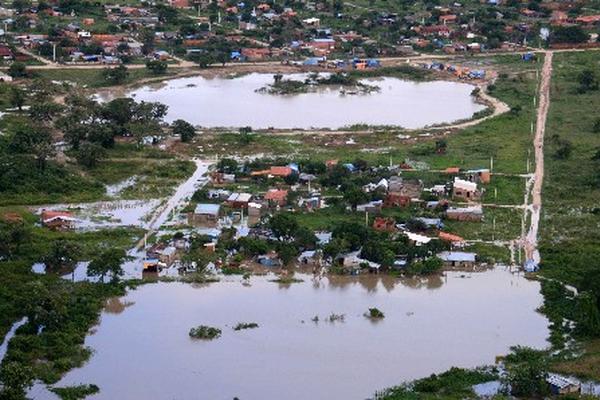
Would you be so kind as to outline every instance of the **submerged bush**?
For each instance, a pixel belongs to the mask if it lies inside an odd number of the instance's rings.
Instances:
[[[256,323],[253,322],[249,323],[239,323],[232,329],[236,331],[247,329],[254,329],[259,327],[260,326]]]
[[[190,329],[189,334],[190,337],[196,339],[201,339],[210,340],[215,339],[221,336],[222,331],[220,329],[203,325]]]
[[[83,384],[85,385],[81,385],[61,388],[57,387],[51,389],[51,391],[58,395],[61,399],[66,400],[78,400],[83,399],[90,395],[98,393],[100,389],[97,385],[91,384],[87,385]]]
[[[382,319],[385,317],[384,313],[380,310],[376,308],[369,308],[368,312],[366,314],[365,312],[365,316],[368,318],[375,319]]]

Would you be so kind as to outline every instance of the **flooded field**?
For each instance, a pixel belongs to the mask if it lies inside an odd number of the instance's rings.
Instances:
[[[100,98],[106,100],[116,96],[131,96],[140,101],[158,101],[169,106],[167,121],[182,119],[202,127],[233,127],[250,126],[256,129],[275,128],[329,128],[334,129],[361,123],[372,125],[393,125],[408,128],[418,128],[434,124],[447,123],[469,118],[476,112],[482,110],[484,106],[476,103],[470,94],[474,87],[470,84],[443,81],[415,82],[392,78],[364,79],[360,82],[380,87],[381,91],[362,95],[341,95],[339,87],[325,87],[309,93],[290,95],[257,94],[256,90],[273,82],[273,74],[252,73],[238,78],[217,78],[209,79],[201,77],[182,78],[140,88],[131,92],[103,94]],[[305,79],[305,74],[286,75],[284,79]]]
[[[314,281],[311,276],[300,276],[305,282],[287,285],[270,282],[268,277],[252,277],[249,285],[241,284],[241,277],[226,277],[223,282],[199,286],[177,283],[161,283],[142,286],[124,298],[111,301],[102,315],[100,324],[85,342],[96,352],[86,365],[67,374],[58,386],[93,383],[102,389],[93,399],[188,399],[195,398],[231,400],[235,396],[245,400],[272,398],[301,399],[363,399],[385,387],[445,370],[452,366],[471,367],[494,362],[495,356],[506,353],[511,344],[546,347],[547,319],[534,311],[542,302],[538,284],[500,268],[480,273],[447,272],[447,276],[424,279],[401,280],[390,277],[330,278]],[[212,341],[193,340],[187,335],[190,328],[202,324],[217,327],[223,330],[222,337]],[[374,323],[362,315],[370,307],[377,307],[385,313],[384,319]],[[258,329],[235,331],[231,328],[240,322],[257,322]],[[326,319],[333,313],[344,314],[344,321],[331,322]]]

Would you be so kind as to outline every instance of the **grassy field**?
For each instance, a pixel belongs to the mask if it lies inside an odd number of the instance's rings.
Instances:
[[[544,266],[544,274],[562,279],[570,283],[578,284],[584,271],[595,266],[600,256],[600,215],[599,211],[600,197],[600,162],[591,159],[600,145],[600,133],[593,133],[593,125],[598,116],[600,105],[600,92],[592,91],[582,94],[578,93],[578,75],[585,69],[597,70],[600,63],[600,55],[596,52],[585,53],[561,53],[555,55],[551,95],[551,105],[547,124],[545,162],[546,171],[543,190],[542,245],[542,255]],[[571,143],[573,151],[568,159],[559,159],[555,156],[557,148],[556,137]]]
[[[35,75],[39,77],[54,81],[65,81],[75,83],[82,87],[97,88],[111,86],[112,84],[106,81],[102,75],[103,69],[73,69],[66,68],[64,69],[58,69],[36,70]],[[141,68],[139,69],[129,69],[129,75],[123,84],[130,84],[145,78],[153,77],[157,76],[145,68]],[[172,75],[168,70],[166,76]]]

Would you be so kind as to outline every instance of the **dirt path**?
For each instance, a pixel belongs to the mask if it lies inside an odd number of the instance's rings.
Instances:
[[[552,70],[552,65],[553,53],[550,51],[546,51],[541,76],[541,80],[539,88],[539,102],[536,125],[534,140],[535,166],[531,196],[532,201],[528,208],[531,214],[531,219],[528,232],[524,239],[523,246],[525,253],[525,260],[529,263],[533,263],[537,266],[540,261],[540,256],[538,248],[538,235],[539,225],[542,203],[542,196],[541,196],[544,174],[544,155],[543,150],[545,130],[547,117],[550,101],[550,86]]]

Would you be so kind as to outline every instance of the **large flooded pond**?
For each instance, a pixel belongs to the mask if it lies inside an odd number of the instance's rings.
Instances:
[[[471,367],[494,362],[495,356],[505,354],[511,344],[546,347],[547,320],[535,311],[542,301],[538,284],[500,268],[481,273],[448,272],[446,276],[420,280],[401,280],[390,277],[326,278],[316,281],[310,276],[301,276],[305,282],[285,285],[270,282],[268,277],[252,277],[249,285],[242,284],[240,277],[226,277],[227,281],[201,286],[176,283],[149,284],[132,291],[124,298],[111,301],[102,315],[100,324],[85,342],[96,351],[90,361],[80,369],[72,370],[58,386],[95,382],[102,390],[93,399],[231,399],[236,396],[242,399],[365,399],[378,389],[445,370],[452,366]],[[222,337],[212,341],[193,340],[188,337],[189,328],[203,324],[223,329]],[[386,314],[383,320],[373,322],[362,315],[370,307],[378,307]],[[239,322],[257,322],[260,326],[256,329],[235,331],[231,328]],[[344,322],[324,321],[331,313],[345,314]],[[317,314],[319,322],[311,321]]]
[[[233,127],[250,126],[256,129],[265,129],[271,127],[284,129],[299,128],[327,128],[336,129],[355,124],[392,125],[408,128],[419,128],[429,125],[446,123],[469,118],[476,112],[483,109],[483,105],[476,103],[470,94],[474,87],[470,84],[443,81],[415,82],[392,78],[364,79],[363,83],[380,87],[380,92],[358,95],[341,95],[339,87],[323,87],[314,92],[291,95],[275,95],[255,92],[260,88],[273,83],[273,75],[253,73],[235,78],[217,78],[209,79],[201,77],[182,78],[140,88],[131,92],[103,94],[98,96],[105,100],[118,95],[128,95],[144,101],[158,101],[169,106],[167,121],[182,119],[202,127]],[[305,79],[305,74],[286,75],[284,79]]]

